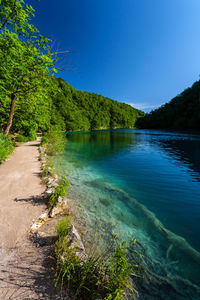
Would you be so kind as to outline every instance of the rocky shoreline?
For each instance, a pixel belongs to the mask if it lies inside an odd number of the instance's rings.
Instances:
[[[30,229],[31,238],[37,246],[42,246],[49,245],[53,246],[56,239],[56,225],[59,219],[64,215],[69,215],[71,212],[71,201],[65,197],[58,196],[53,207],[48,205],[44,212],[35,220],[33,222]],[[48,156],[45,152],[45,147],[39,146],[38,150],[40,154],[39,159],[41,163],[41,169],[42,173],[47,167],[48,173],[43,179],[46,186],[46,189],[43,195],[44,198],[49,199],[55,190],[59,185],[61,178],[55,171],[51,166],[47,166],[47,160]],[[76,226],[72,222],[70,231],[68,239],[70,235],[70,248],[74,248],[78,249],[77,255],[83,259],[87,256],[84,245]]]

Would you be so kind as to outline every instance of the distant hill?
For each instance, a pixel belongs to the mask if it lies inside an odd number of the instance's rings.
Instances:
[[[138,128],[173,129],[200,129],[200,81],[196,81],[192,86],[192,87],[185,90],[179,95],[172,99],[170,102],[163,105],[159,108],[154,110],[148,114],[141,118],[136,121],[136,125]]]
[[[75,89],[61,78],[56,78],[57,84],[57,92],[52,97],[53,107],[52,118],[51,122],[57,124],[58,122],[62,123],[66,131],[87,130],[99,129],[116,128],[134,128],[136,120],[140,117],[144,116],[144,112],[134,108],[127,104],[118,102],[98,94],[80,91]]]

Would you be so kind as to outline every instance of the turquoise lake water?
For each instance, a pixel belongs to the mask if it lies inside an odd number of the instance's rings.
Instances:
[[[82,133],[71,133],[67,134],[66,150],[62,156],[57,159],[57,167],[70,178],[70,196],[80,209],[83,223],[89,227],[102,233],[105,239],[117,234],[120,239],[128,241],[137,240],[137,251],[143,254],[145,263],[145,276],[139,279],[137,283],[140,294],[140,299],[200,299],[200,134],[147,130],[117,129]]]

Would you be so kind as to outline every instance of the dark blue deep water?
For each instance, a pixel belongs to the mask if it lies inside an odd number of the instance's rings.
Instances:
[[[106,236],[117,234],[120,239],[130,241],[134,239],[138,240],[139,250],[143,255],[146,261],[146,278],[139,279],[141,299],[200,299],[200,135],[196,133],[188,133],[148,130],[116,129],[118,130],[99,131],[83,133],[67,133],[66,153],[57,159],[57,167],[68,175],[71,183],[70,196],[82,210],[82,217],[87,225],[93,229],[97,229]]]

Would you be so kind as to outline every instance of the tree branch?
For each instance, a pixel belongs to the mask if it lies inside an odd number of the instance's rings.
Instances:
[[[19,90],[14,93],[17,94],[18,92],[18,94],[22,92],[25,94],[26,93],[29,91],[34,89],[38,87],[40,84],[38,84],[34,86],[29,88],[26,90]]]
[[[60,51],[51,53],[51,55],[54,55],[68,53],[72,53],[72,51],[67,50],[65,51]]]

